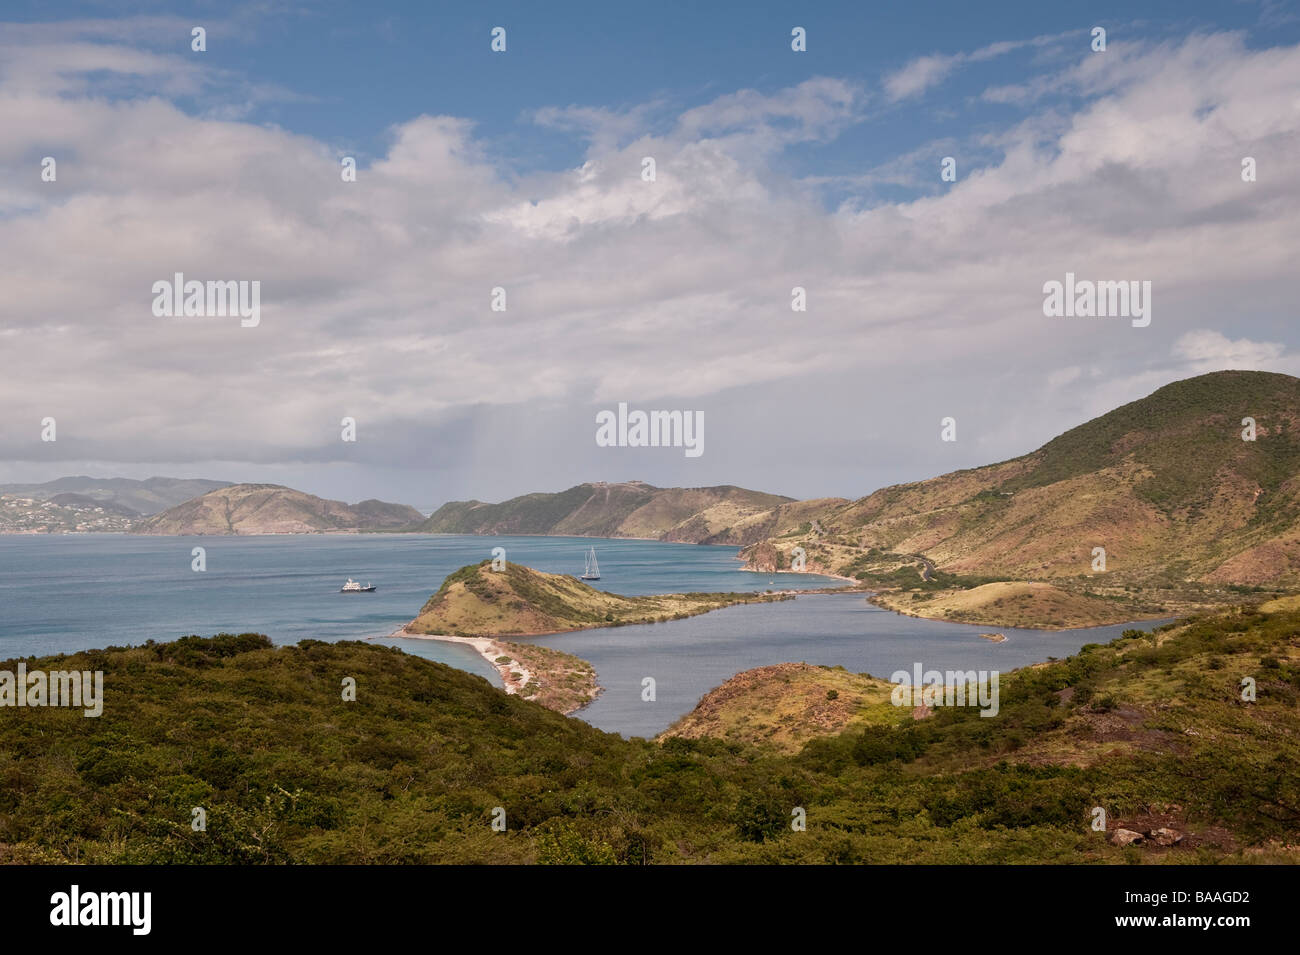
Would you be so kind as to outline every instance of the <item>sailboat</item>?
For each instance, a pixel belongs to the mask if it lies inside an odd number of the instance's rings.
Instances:
[[[581,576],[581,580],[600,580],[600,574],[595,552],[594,547],[592,547],[586,557],[586,567],[585,571]]]

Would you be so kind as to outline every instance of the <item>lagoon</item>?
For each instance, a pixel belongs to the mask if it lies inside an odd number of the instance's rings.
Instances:
[[[901,615],[869,604],[863,594],[802,595],[789,602],[735,606],[684,620],[537,637],[532,640],[592,662],[604,691],[577,715],[599,728],[627,735],[654,736],[695,706],[701,696],[739,671],[789,661],[836,667],[888,679],[899,669],[911,673],[918,662],[924,670],[1007,670],[1076,653],[1086,643],[1108,643],[1132,625],[1148,629],[1163,621],[1059,631],[996,628],[1008,639],[995,643],[981,637],[991,627],[935,621]],[[643,701],[643,678],[654,678],[655,701]]]

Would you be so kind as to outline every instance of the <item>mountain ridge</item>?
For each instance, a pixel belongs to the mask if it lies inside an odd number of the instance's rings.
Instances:
[[[937,570],[948,584],[1046,580],[1077,587],[1284,586],[1300,586],[1300,378],[1269,372],[1224,371],[1178,380],[1066,431],[1028,453],[996,463],[878,489],[864,497],[800,500],[730,485],[665,489],[640,481],[583,483],[558,492],[524,494],[496,504],[475,500],[447,502],[427,518],[412,508],[371,500],[348,506],[278,485],[224,485],[135,523],[136,533],[282,533],[368,531],[634,538],[738,546],[748,569],[769,572],[792,569],[802,547],[805,570],[852,578],[872,586],[934,582]],[[273,489],[287,500],[242,516],[237,532],[224,504],[214,512],[198,501],[232,487]],[[11,488],[41,488],[50,496],[87,493],[84,483],[131,485],[177,481],[77,478]],[[116,529],[125,517],[85,517],[83,508],[61,526]],[[1092,568],[1104,550],[1104,570]],[[1249,421],[1253,440],[1241,440]]]
[[[354,505],[323,498],[277,484],[238,484],[214,490],[136,523],[131,528],[132,533],[150,535],[244,535],[384,531],[404,530],[424,516],[413,508],[370,499]]]
[[[1023,580],[1085,578],[1146,586],[1190,583],[1248,585],[1300,583],[1300,379],[1275,373],[1224,371],[1177,381],[1069,430],[1027,454],[1001,462],[880,489],[855,501],[815,511],[816,533],[789,533],[749,546],[743,554],[754,569],[781,569],[798,546],[805,549],[809,565],[875,583],[922,559],[946,574]],[[1254,440],[1242,440],[1247,418],[1253,420]]]
[[[781,507],[800,503],[791,498],[728,485],[691,488],[660,488],[640,481],[583,483],[559,492],[525,494],[494,504],[474,500],[447,502],[416,529],[430,533],[497,534],[651,539],[692,543],[735,543],[740,529]]]
[[[83,475],[62,477],[39,483],[13,483],[0,485],[0,494],[19,496],[44,501],[68,494],[93,499],[99,506],[112,507],[118,514],[123,507],[136,516],[146,516],[169,509],[210,491],[229,486],[232,482],[203,479],[175,478],[156,476],[147,479],[113,478],[96,478]]]

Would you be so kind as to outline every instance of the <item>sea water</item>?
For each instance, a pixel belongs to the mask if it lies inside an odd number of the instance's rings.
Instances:
[[[634,540],[450,535],[295,535],[248,537],[157,537],[112,534],[0,535],[0,659],[169,640],[191,634],[258,632],[283,645],[305,640],[375,639],[499,682],[495,669],[466,646],[388,636],[415,616],[447,575],[504,547],[507,559],[545,572],[582,574],[586,549],[595,546],[603,578],[592,586],[626,595],[832,587],[842,582],[814,575],[753,573],[741,570],[736,548]],[[999,645],[978,637],[984,628],[906,617],[873,607],[860,594],[807,596],[775,604],[737,606],[678,621],[532,638],[592,662],[605,692],[578,715],[599,727],[629,735],[654,735],[695,705],[701,695],[743,669],[771,663],[807,661],[883,676],[921,661],[928,669],[1010,668],[1072,653],[1086,642],[1105,642],[1125,626],[1057,632],[1003,630],[1009,640]],[[348,577],[377,586],[374,593],[344,594],[337,591]],[[204,547],[206,571],[193,571],[193,548]],[[643,678],[655,679],[655,701],[643,701]]]

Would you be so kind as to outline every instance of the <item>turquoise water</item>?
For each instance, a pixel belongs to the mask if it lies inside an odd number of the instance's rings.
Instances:
[[[110,534],[0,536],[0,659],[160,640],[226,631],[266,633],[276,643],[384,637],[411,620],[450,572],[492,556],[492,548],[505,547],[506,558],[546,572],[582,574],[586,549],[595,545],[603,577],[592,586],[629,595],[690,591],[758,591],[775,579],[783,586],[818,587],[836,583],[823,577],[787,574],[776,578],[741,571],[735,548],[643,541],[566,538],[423,535],[296,535],[253,537],[150,537]],[[444,662],[497,681],[497,672],[469,648],[432,641],[401,640],[399,646],[416,655]],[[348,577],[377,585],[373,594],[341,594],[337,591]],[[205,548],[207,571],[191,570],[193,547]]]
[[[282,645],[306,638],[329,640],[373,638],[499,682],[495,670],[469,648],[440,642],[387,637],[412,618],[449,573],[505,547],[507,559],[549,572],[581,574],[585,549],[595,545],[603,577],[593,586],[628,595],[698,591],[749,591],[836,586],[839,581],[808,575],[761,575],[740,570],[735,548],[643,541],[572,538],[382,535],[164,538],[95,534],[0,536],[0,659],[221,632],[261,632]],[[679,621],[534,638],[594,663],[604,693],[578,715],[601,728],[630,735],[654,735],[695,705],[701,695],[743,669],[774,663],[804,661],[887,677],[920,661],[928,669],[1011,668],[1073,653],[1085,643],[1109,641],[1128,625],[1060,632],[1004,630],[1009,639],[1000,645],[978,638],[987,628],[909,618],[873,607],[860,595],[826,594],[773,604],[738,606]],[[348,577],[378,586],[374,594],[339,594],[338,589]],[[192,571],[192,547],[205,547],[207,571]],[[655,679],[655,701],[642,700],[643,678]]]

